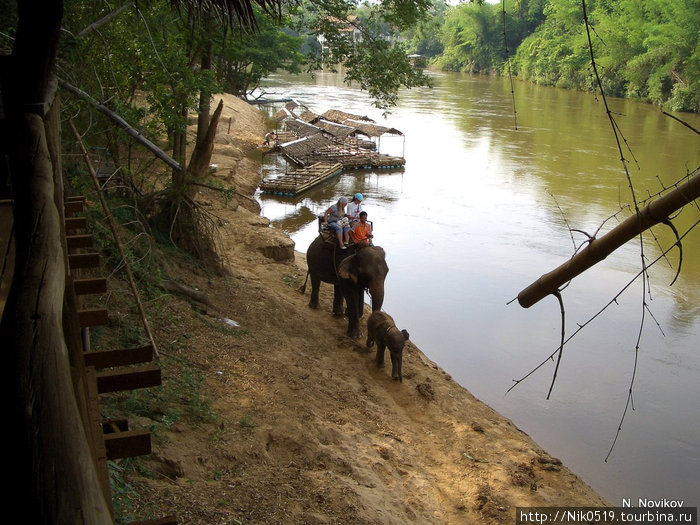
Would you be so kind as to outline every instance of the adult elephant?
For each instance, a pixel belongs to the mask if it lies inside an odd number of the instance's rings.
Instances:
[[[307,278],[311,279],[311,295],[309,306],[313,308],[319,308],[319,300],[320,282],[326,282],[334,285],[333,315],[343,315],[343,299],[347,305],[348,327],[347,335],[354,338],[360,338],[359,320],[362,316],[364,304],[364,290],[368,289],[372,299],[372,310],[377,311],[381,309],[384,297],[384,282],[388,271],[383,248],[376,246],[365,247],[356,250],[351,246],[345,250],[338,249],[337,245],[327,242],[319,235],[308,248],[306,257],[308,269]],[[300,291],[305,291],[306,281]]]

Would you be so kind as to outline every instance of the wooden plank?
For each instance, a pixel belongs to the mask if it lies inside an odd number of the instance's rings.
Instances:
[[[107,290],[107,282],[106,278],[87,278],[83,279],[75,279],[73,282],[75,291],[77,295],[84,295],[105,293]]]
[[[69,196],[64,198],[64,202],[72,202],[79,201],[86,202],[86,197],[84,196],[80,195],[78,196]]]
[[[97,373],[98,389],[99,393],[105,393],[119,391],[132,390],[140,388],[146,388],[154,386],[159,386],[161,383],[161,370],[159,365],[155,364],[142,365],[144,366],[125,368],[121,368]]]
[[[84,254],[72,254],[68,255],[69,265],[71,269],[91,268],[95,268],[99,267],[99,262],[100,262],[98,253],[86,253]]]
[[[88,352],[84,354],[85,362],[88,366],[93,366],[96,368],[110,368],[120,366],[124,366],[152,362],[154,353],[152,345],[136,348]]]
[[[66,231],[74,231],[80,229],[87,229],[87,217],[71,217],[65,219],[65,227]]]
[[[151,453],[151,436],[150,432],[142,430],[134,430],[130,431],[104,434],[104,440],[107,456],[110,460],[133,457]]]
[[[85,200],[76,200],[74,201],[68,201],[64,202],[64,210],[66,215],[71,215],[80,212],[84,211],[85,207]]]
[[[67,247],[70,249],[85,248],[93,246],[93,236],[90,234],[77,234],[73,235],[66,235]]]
[[[108,311],[105,309],[95,308],[97,309],[84,309],[78,311],[78,317],[81,328],[82,327],[102,326],[107,324],[109,320]]]

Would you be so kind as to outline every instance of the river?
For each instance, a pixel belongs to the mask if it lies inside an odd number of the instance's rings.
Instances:
[[[569,258],[585,236],[568,228],[594,233],[604,221],[601,234],[618,222],[611,215],[632,201],[612,129],[600,96],[514,82],[515,114],[509,80],[431,72],[436,86],[402,92],[399,104],[385,119],[362,91],[342,84],[339,74],[319,73],[314,76],[273,75],[266,80],[264,89],[278,96],[291,96],[319,113],[331,108],[369,116],[378,122],[401,130],[406,137],[382,137],[379,149],[385,153],[405,153],[406,165],[402,171],[350,171],[297,198],[258,195],[264,215],[289,234],[303,253],[316,234],[315,216],[340,196],[363,192],[365,209],[375,226],[375,242],[385,248],[389,267],[384,308],[428,356],[477,397],[507,417],[616,506],[625,498],[677,499],[696,507],[700,501],[700,228],[693,229],[683,241],[683,272],[671,288],[678,251],[651,267],[646,295],[638,278],[620,298],[566,344],[551,398],[546,399],[555,365],[551,361],[508,393],[514,379],[521,378],[558,348],[561,327],[559,303],[552,296],[526,310],[513,301],[519,291]],[[639,200],[670,185],[700,164],[700,138],[652,106],[622,99],[608,99],[624,139],[624,153]],[[575,280],[563,291],[567,336],[589,320],[637,275],[641,265],[639,240],[632,241]],[[698,206],[688,205],[674,222],[682,235],[700,218]],[[655,260],[661,251],[649,234],[643,243],[646,260]],[[654,228],[661,247],[674,243],[669,227]],[[615,442],[634,372],[633,405],[627,412]],[[700,130],[699,116],[680,114],[688,123]],[[644,314],[640,350],[634,350]]]

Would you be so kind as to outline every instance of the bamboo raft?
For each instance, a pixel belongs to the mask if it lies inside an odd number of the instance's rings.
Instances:
[[[379,146],[374,140],[386,134],[404,136],[399,130],[378,125],[368,118],[331,109],[322,115],[316,115],[295,101],[291,101],[274,116],[278,123],[283,123],[282,129],[278,130],[274,144],[262,154],[274,153],[284,157],[288,162],[300,167],[291,171],[263,181],[260,187],[262,193],[295,196],[332,177],[344,170],[373,169],[391,169],[402,168],[406,161],[402,156],[393,156],[379,153]]]
[[[289,196],[295,196],[339,174],[343,171],[343,165],[337,162],[332,163],[328,162],[317,162],[309,166],[300,168],[277,176],[272,180],[263,181],[260,187],[262,193]]]

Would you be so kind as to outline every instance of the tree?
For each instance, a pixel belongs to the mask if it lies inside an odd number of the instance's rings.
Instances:
[[[226,38],[217,46],[218,50],[214,59],[216,73],[216,77],[220,79],[224,91],[243,97],[258,87],[262,78],[277,70],[284,70],[290,73],[299,73],[306,60],[301,50],[304,39],[300,36],[295,36],[284,30],[267,18],[260,17],[257,31],[253,32],[238,30],[235,38]]]

